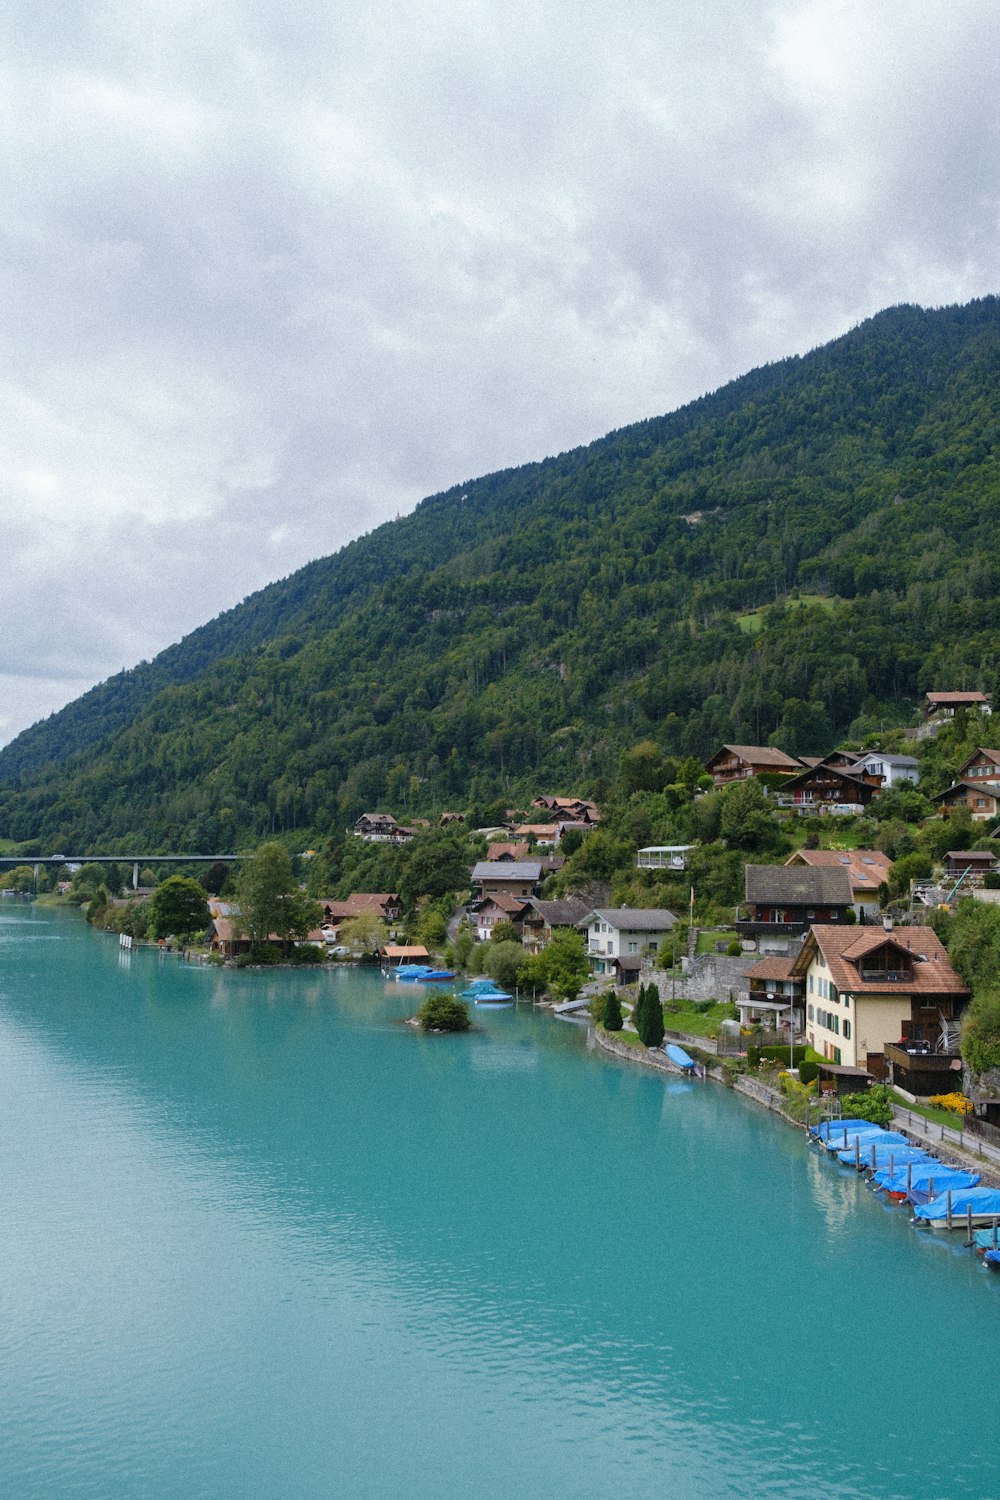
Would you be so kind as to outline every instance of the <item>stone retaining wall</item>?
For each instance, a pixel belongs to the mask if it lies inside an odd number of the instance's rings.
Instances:
[[[749,990],[744,970],[756,960],[757,955],[743,955],[736,957],[720,954],[703,954],[690,962],[685,974],[675,981],[675,989],[678,996],[700,1001],[711,1000],[727,1002],[731,991],[736,996]],[[671,998],[671,977],[662,971],[658,970],[643,978],[651,978],[657,986],[662,1002]]]

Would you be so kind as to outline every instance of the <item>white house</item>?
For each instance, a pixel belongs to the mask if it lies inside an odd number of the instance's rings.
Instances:
[[[586,935],[591,971],[594,976],[616,975],[620,981],[637,975],[643,961],[655,957],[661,943],[667,938],[678,919],[672,912],[664,909],[640,909],[622,907],[610,909],[593,909],[576,924]]]
[[[905,781],[916,785],[919,781],[919,764],[915,757],[898,754],[889,754],[878,751],[872,751],[858,759],[852,771],[858,775],[878,776],[882,778],[882,789],[887,789]]]

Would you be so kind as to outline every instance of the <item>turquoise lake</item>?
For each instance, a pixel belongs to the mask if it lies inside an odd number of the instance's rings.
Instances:
[[[401,1024],[421,992],[350,968],[322,974],[221,972],[144,951],[128,955],[72,915],[6,901],[0,909],[0,1313],[0,1490],[14,1500],[339,1497],[906,1497],[1000,1497],[1000,1450],[992,1363],[1000,1327],[1000,1283],[952,1236],[914,1231],[904,1211],[883,1207],[853,1174],[811,1151],[803,1135],[719,1086],[668,1080],[589,1050],[585,1029],[527,1009],[478,1013],[475,1035],[426,1038]]]

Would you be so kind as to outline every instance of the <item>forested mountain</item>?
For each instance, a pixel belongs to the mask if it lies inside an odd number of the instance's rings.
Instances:
[[[812,354],[758,370],[668,416],[641,422],[568,454],[462,484],[252,597],[136,670],[113,678],[0,750],[0,836],[57,847],[163,843],[213,850],[280,832],[323,833],[378,805],[405,817],[547,790],[601,794],[622,749],[648,738],[671,754],[707,756],[721,740],[772,741],[794,751],[822,753],[837,734],[904,720],[927,687],[993,687],[1000,660],[1000,552],[1000,300],[991,297],[957,309],[892,308]]]

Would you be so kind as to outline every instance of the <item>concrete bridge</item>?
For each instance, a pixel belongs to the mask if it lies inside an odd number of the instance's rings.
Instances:
[[[33,866],[36,882],[42,865],[82,865],[86,863],[121,864],[133,864],[133,890],[138,888],[140,867],[166,863],[229,863],[241,860],[246,855],[230,853],[203,855],[179,853],[150,855],[129,853],[104,855],[88,854],[81,855],[19,856],[0,856],[0,868],[27,865]]]

